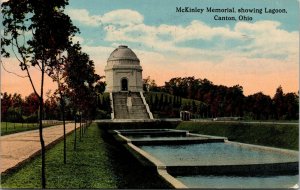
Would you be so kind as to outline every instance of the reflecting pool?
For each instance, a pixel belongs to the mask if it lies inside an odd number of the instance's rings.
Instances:
[[[146,146],[142,145],[140,148],[154,156],[168,166],[178,165],[176,166],[189,165],[228,165],[251,164],[273,163],[288,162],[298,162],[298,156],[274,152],[265,151],[257,149],[252,149],[247,147],[241,146],[236,146],[229,143],[205,143],[203,144],[174,145],[164,145]]]

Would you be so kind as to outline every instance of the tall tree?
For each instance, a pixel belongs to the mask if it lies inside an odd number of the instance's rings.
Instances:
[[[284,96],[284,100],[287,108],[286,112],[287,110],[287,115],[286,119],[298,119],[299,115],[299,96],[295,93],[288,93]]]
[[[65,83],[64,79],[66,75],[65,66],[65,57],[61,57],[61,53],[63,52],[58,52],[58,57],[55,57],[53,67],[49,68],[48,73],[48,74],[53,80],[53,81],[57,83],[57,87],[56,94],[58,94],[60,104],[60,108],[61,116],[63,123],[63,140],[64,144],[63,155],[64,159],[63,160],[64,164],[66,164],[66,136],[65,117],[65,95],[67,92],[67,86]]]
[[[282,119],[283,116],[285,112],[285,109],[286,105],[284,103],[284,95],[283,90],[281,86],[279,86],[276,90],[276,92],[273,98],[274,107],[275,107],[276,118],[278,119]]]
[[[42,188],[46,188],[45,163],[45,146],[43,136],[43,124],[42,126],[43,110],[44,82],[45,73],[55,65],[58,52],[66,48],[70,43],[70,37],[72,37],[76,31],[69,17],[63,13],[64,7],[68,4],[68,0],[58,0],[54,1],[44,0],[11,0],[6,2],[2,3],[3,24],[4,28],[4,35],[1,39],[1,54],[7,57],[9,57],[12,52],[18,60],[21,68],[29,79],[34,92],[39,100],[39,131],[42,159],[41,178]],[[40,71],[40,91],[38,92],[37,87],[34,83],[31,75],[31,68],[34,67]]]
[[[269,118],[272,114],[272,101],[270,96],[266,95],[261,92],[259,92],[252,95],[249,95],[246,99],[246,107],[247,111],[251,113],[254,117],[254,119],[269,119]]]
[[[70,91],[69,93],[75,112],[79,111],[90,118],[94,117],[96,112],[97,106],[97,97],[98,93],[102,93],[105,89],[104,85],[106,84],[100,81],[101,77],[95,73],[95,69],[93,61],[89,59],[89,57],[86,53],[82,52],[80,45],[77,43],[68,49],[68,55],[66,61],[66,82]]]

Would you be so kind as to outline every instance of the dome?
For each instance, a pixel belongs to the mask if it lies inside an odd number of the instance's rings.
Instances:
[[[139,60],[136,55],[131,49],[124,45],[121,45],[113,51],[110,55],[108,59],[108,61],[121,60],[128,60],[139,61]]]

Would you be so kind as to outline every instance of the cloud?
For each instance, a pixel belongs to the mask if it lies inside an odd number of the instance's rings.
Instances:
[[[246,22],[237,22],[233,28],[226,26],[211,26],[200,20],[193,20],[189,23],[185,25],[175,25],[161,24],[157,26],[144,24],[144,16],[135,10],[125,9],[114,10],[101,15],[91,15],[86,9],[68,9],[67,12],[73,19],[90,26],[98,26],[102,25],[105,32],[104,40],[113,43],[135,43],[157,52],[161,51],[167,53],[173,53],[174,57],[188,56],[188,59],[207,59],[213,61],[218,61],[223,59],[229,55],[233,56],[253,58],[266,58],[286,60],[296,60],[298,56],[298,47],[299,39],[298,32],[291,32],[281,29],[281,23],[276,21],[263,20],[252,23]]]
[[[201,21],[194,20],[186,26],[176,25],[166,25],[164,24],[157,26],[146,25],[145,23],[122,27],[112,24],[105,27],[106,35],[105,40],[112,42],[126,42],[139,43],[157,51],[172,52],[177,55],[181,54],[190,55],[198,59],[207,57],[225,57],[229,54],[236,54],[236,56],[241,56],[251,58],[258,58],[291,59],[296,60],[298,53],[298,49],[299,37],[297,32],[290,32],[280,28],[281,24],[275,21],[259,21],[254,23],[238,22],[236,24],[232,29],[228,27],[213,27],[206,24]]]
[[[101,18],[101,22],[107,24],[118,24],[122,26],[127,26],[134,25],[138,24],[143,23],[144,18],[139,12],[128,9],[119,9],[107,13],[102,16]]]
[[[248,44],[238,49],[242,52],[244,51],[249,57],[266,57],[278,59],[291,59],[295,60],[298,56],[298,51],[299,37],[298,32],[289,32],[280,28],[281,23],[274,21],[257,21],[259,22],[251,23],[241,22],[237,23],[234,29],[237,32],[242,34],[246,36],[250,36],[253,40]]]
[[[66,9],[66,12],[72,19],[77,21],[85,25],[92,26],[99,26],[101,23],[101,16],[91,16],[87,10],[85,9]]]
[[[103,15],[90,15],[89,11],[85,9],[66,9],[66,12],[72,19],[77,21],[84,25],[92,26],[94,27],[102,25],[106,25],[110,24],[124,26],[128,26],[143,23],[143,16],[138,12],[133,10],[127,9],[122,9],[114,10]]]
[[[230,30],[230,28],[224,27],[211,27],[204,23],[198,20],[194,20],[186,26],[176,25],[170,25],[162,24],[158,26],[152,26],[144,24],[144,23],[133,25],[126,27],[120,27],[113,24],[113,23],[105,27],[107,33],[105,39],[108,41],[118,41],[137,42],[141,42],[149,47],[152,47],[158,50],[163,50],[172,51],[177,49],[176,43],[183,42],[190,40],[203,40],[207,41],[211,40],[215,37],[218,37],[226,39],[242,39],[242,35],[235,31]],[[188,51],[192,51],[189,47]]]
[[[229,27],[213,27],[209,26],[201,21],[197,20],[193,20],[188,26],[184,27],[176,27],[176,33],[175,31],[174,37],[176,37],[175,41],[183,41],[197,39],[210,40],[214,37],[219,36],[223,38],[236,39],[240,39],[241,35],[240,34],[235,32],[236,31],[231,31]]]

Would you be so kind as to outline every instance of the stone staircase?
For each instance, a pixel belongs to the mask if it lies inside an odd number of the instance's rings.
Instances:
[[[143,103],[142,99],[139,93],[137,92],[132,92],[129,96],[127,92],[117,92],[112,94],[113,98],[114,115],[114,119],[148,119],[150,118],[148,113],[147,112],[146,107]],[[131,104],[128,105],[128,97],[132,97],[131,98]]]

